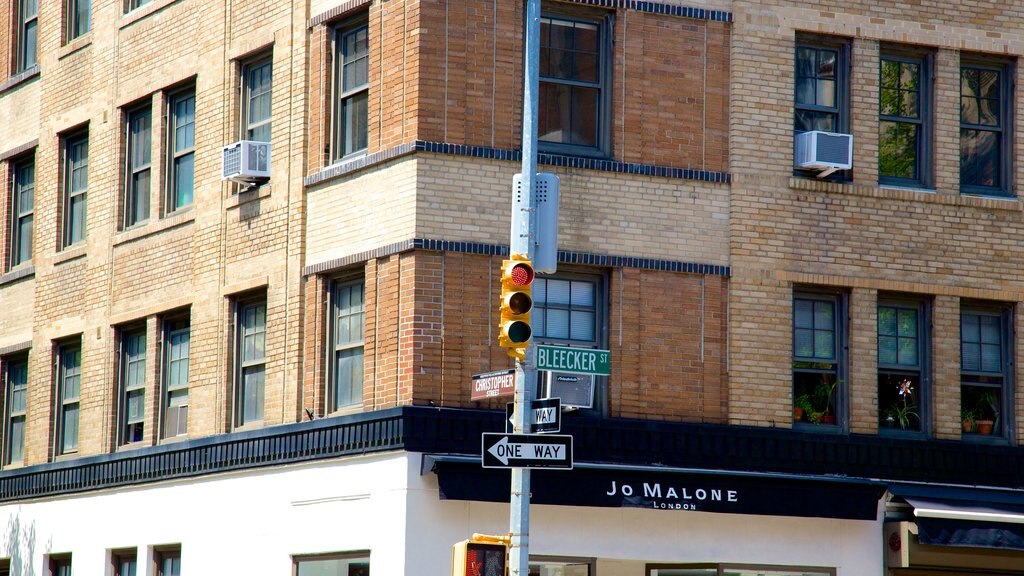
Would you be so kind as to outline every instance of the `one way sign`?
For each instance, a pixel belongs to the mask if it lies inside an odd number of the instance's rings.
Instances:
[[[482,437],[482,467],[487,468],[552,468],[569,469],[573,468],[572,451],[572,435],[536,435],[514,434],[484,433]]]

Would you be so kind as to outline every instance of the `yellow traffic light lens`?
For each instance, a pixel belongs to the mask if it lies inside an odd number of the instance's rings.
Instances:
[[[534,279],[534,273],[533,269],[530,265],[523,263],[518,263],[513,266],[510,272],[510,276],[512,280],[513,285],[518,286],[526,286],[531,284]]]
[[[532,308],[532,298],[526,292],[514,292],[508,296],[507,305],[510,312],[517,315],[529,313]]]

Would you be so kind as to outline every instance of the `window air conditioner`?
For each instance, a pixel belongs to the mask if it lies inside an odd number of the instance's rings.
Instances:
[[[819,170],[818,178],[823,178],[838,170],[852,169],[852,154],[853,136],[849,134],[835,133],[820,131],[810,131],[796,134],[795,141],[794,163],[797,168],[804,169]]]
[[[270,176],[270,146],[269,142],[247,141],[243,140],[223,147],[222,167],[222,179],[244,183],[257,183],[267,181]]]

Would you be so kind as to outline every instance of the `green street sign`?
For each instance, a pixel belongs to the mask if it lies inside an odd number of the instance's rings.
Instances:
[[[537,345],[537,370],[599,375],[610,376],[610,350],[575,348],[561,346]]]

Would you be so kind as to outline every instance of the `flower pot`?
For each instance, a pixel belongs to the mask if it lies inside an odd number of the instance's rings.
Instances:
[[[821,423],[824,424],[834,425],[836,423],[836,419],[834,415],[829,414],[821,416]]]
[[[973,421],[965,418],[962,422],[962,433],[969,433],[973,431],[974,423]]]
[[[994,421],[990,420],[975,420],[977,434],[990,435],[993,431]]]
[[[793,410],[793,415],[794,421],[798,422],[803,420],[805,415],[804,409],[796,405]]]

